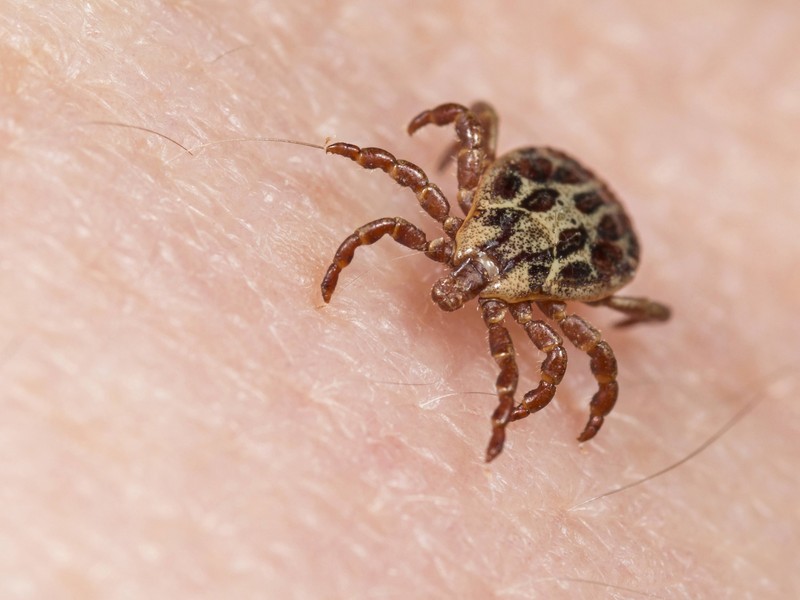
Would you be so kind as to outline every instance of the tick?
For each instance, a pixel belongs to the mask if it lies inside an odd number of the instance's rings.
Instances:
[[[595,436],[618,399],[617,364],[613,351],[597,329],[583,318],[567,312],[567,300],[608,307],[626,315],[623,325],[647,321],[664,321],[670,317],[669,307],[645,298],[614,295],[634,277],[640,259],[640,246],[624,207],[605,183],[568,154],[548,147],[521,148],[496,158],[498,119],[493,107],[480,101],[469,108],[451,102],[420,113],[408,125],[409,135],[430,124],[441,126],[453,124],[456,132],[457,200],[465,218],[451,215],[448,200],[420,167],[379,148],[363,148],[347,143],[328,144],[325,152],[347,157],[367,169],[381,169],[400,185],[412,189],[422,209],[440,224],[445,236],[429,241],[422,230],[400,217],[381,218],[361,226],[340,245],[320,285],[324,301],[329,303],[341,272],[352,260],[357,248],[377,242],[385,235],[445,266],[448,271],[432,288],[432,300],[444,311],[455,311],[475,297],[488,332],[490,351],[500,370],[496,383],[498,404],[491,418],[492,431],[486,454],[487,463],[502,453],[507,425],[542,409],[551,401],[566,371],[568,356],[556,327],[573,345],[590,356],[590,369],[599,386],[590,403],[590,417],[578,440],[584,442]],[[519,404],[514,399],[519,375],[514,348],[505,323],[507,314],[522,327],[535,346],[544,353],[539,385],[526,393]],[[535,316],[534,304],[549,322]]]

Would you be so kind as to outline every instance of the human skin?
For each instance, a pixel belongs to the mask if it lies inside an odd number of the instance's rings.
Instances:
[[[800,8],[792,3],[705,2],[700,9],[687,0],[664,6],[616,2],[590,9],[553,2],[496,13],[479,3],[437,3],[417,15],[406,6],[363,3],[185,4],[18,6],[0,11],[2,62],[0,384],[3,412],[0,430],[0,597],[101,598],[405,598],[792,597],[800,593],[795,565],[800,539],[798,484],[798,276],[800,70],[793,50],[800,33]],[[634,220],[644,252],[639,274],[624,294],[648,296],[673,306],[671,322],[618,330],[608,309],[574,308],[602,329],[619,360],[621,400],[594,441],[577,444],[595,385],[584,356],[569,344],[570,366],[551,406],[509,427],[504,454],[487,466],[483,461],[497,373],[475,303],[451,315],[438,311],[428,294],[443,268],[388,241],[359,250],[327,307],[318,284],[338,244],[359,225],[381,216],[401,216],[439,234],[408,190],[319,149],[233,139],[275,136],[323,144],[327,138],[387,149],[424,167],[456,205],[453,169],[437,174],[435,166],[454,132],[429,128],[408,139],[403,128],[413,114],[444,101],[491,100],[500,115],[500,152],[524,145],[552,145],[571,152],[612,184]],[[577,504],[675,463],[714,434],[738,409],[761,402],[707,449],[662,477],[601,500]],[[522,375],[519,396],[535,385],[541,356],[511,323]]]

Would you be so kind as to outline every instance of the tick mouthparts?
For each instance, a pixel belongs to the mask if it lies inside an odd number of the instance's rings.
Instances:
[[[478,295],[488,284],[491,280],[496,267],[490,259],[481,254],[481,256],[471,257],[463,263],[449,275],[441,279],[434,284],[431,294],[432,299],[442,310],[450,312],[461,308],[464,304]],[[487,265],[487,259],[491,262]]]
[[[451,275],[447,277],[439,280],[433,287],[431,293],[432,300],[444,311],[454,311],[462,307],[465,301],[462,292],[460,291],[456,281]]]

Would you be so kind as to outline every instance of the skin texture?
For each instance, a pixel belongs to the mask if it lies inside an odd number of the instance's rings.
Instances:
[[[798,283],[800,68],[795,51],[800,29],[796,2],[616,3],[568,8],[554,1],[497,13],[482,3],[435,3],[421,13],[372,3],[217,4],[95,3],[17,6],[0,12],[2,59],[0,301],[0,454],[0,597],[536,598],[787,598],[800,593],[795,566],[800,530],[796,457],[800,449]],[[611,310],[581,308],[613,346],[620,364],[620,401],[595,441],[576,443],[594,386],[585,358],[571,346],[568,373],[548,409],[510,426],[504,454],[488,467],[482,463],[497,372],[475,304],[445,315],[428,298],[440,267],[387,241],[359,250],[327,307],[322,306],[318,284],[338,243],[358,226],[377,217],[400,216],[437,234],[409,191],[346,160],[304,147],[259,143],[201,144],[233,138],[278,135],[322,144],[326,137],[389,150],[424,167],[456,206],[452,171],[434,173],[453,131],[425,131],[408,140],[403,129],[412,115],[444,101],[491,100],[500,115],[499,149],[546,143],[567,150],[607,180],[626,205],[643,244],[641,272],[624,292],[670,303],[675,315],[669,323],[614,331]],[[764,402],[705,452],[658,480],[572,510],[576,504],[675,462],[705,440],[743,405],[758,398]],[[519,397],[536,383],[541,356],[511,323],[522,375]],[[194,154],[156,135],[96,121],[135,124],[167,134]]]

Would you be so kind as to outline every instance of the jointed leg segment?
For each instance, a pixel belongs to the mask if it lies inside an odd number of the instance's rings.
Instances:
[[[508,331],[503,324],[506,311],[505,303],[493,300],[481,300],[480,305],[483,319],[489,330],[490,352],[500,368],[500,373],[496,381],[496,387],[499,403],[492,416],[492,435],[486,453],[486,462],[493,460],[502,450],[505,438],[505,427],[510,422],[512,413],[514,409],[514,394],[516,390],[518,379],[518,370],[512,341]]]
[[[441,224],[445,232],[449,237],[453,238],[463,222],[460,218],[450,216],[450,206],[444,195],[436,184],[430,182],[422,169],[411,162],[397,159],[388,151],[378,148],[363,148],[347,143],[334,143],[326,147],[326,153],[343,156],[352,160],[367,169],[380,169],[385,172],[401,186],[410,188],[416,195],[422,209],[434,219]]]
[[[429,124],[442,126],[454,123],[460,149],[457,156],[458,203],[466,215],[472,204],[473,195],[481,176],[489,164],[494,160],[497,117],[492,108],[484,103],[476,103],[473,107],[476,113],[460,104],[449,103],[422,112],[411,121],[408,127],[409,134],[413,134],[422,127]]]
[[[578,315],[567,315],[565,302],[536,302],[540,309],[549,317],[556,321],[564,335],[578,348],[590,356],[590,367],[599,387],[590,403],[590,417],[578,440],[584,442],[594,437],[601,427],[605,418],[614,407],[618,393],[618,385],[616,381],[617,363],[611,347],[603,341],[600,332]]]
[[[497,114],[491,105],[481,101],[473,103],[470,107],[470,110],[477,118],[484,129],[485,135],[487,139],[486,148],[486,159],[490,162],[494,162],[497,142],[498,126],[498,118]],[[459,151],[462,147],[462,142],[458,139],[451,144],[443,155],[438,166],[438,171],[443,171],[451,161],[457,158]]]
[[[627,326],[641,322],[654,321],[664,321],[670,318],[671,311],[668,307],[660,303],[647,298],[620,296],[615,295],[595,302],[587,303],[593,306],[605,306],[625,314],[628,318],[616,324],[616,326]]]
[[[524,329],[535,346],[547,354],[541,365],[541,379],[539,385],[534,389],[526,393],[521,404],[516,407],[511,416],[512,421],[518,420],[542,409],[553,399],[557,387],[564,375],[567,367],[568,357],[559,335],[547,324],[540,320],[534,320],[530,303],[526,302],[510,306],[512,316]]]
[[[329,302],[337,284],[340,272],[352,261],[356,249],[361,246],[375,243],[385,235],[389,235],[397,242],[411,249],[423,252],[433,260],[445,263],[449,262],[453,249],[451,240],[446,238],[438,238],[429,242],[422,230],[402,218],[397,217],[378,219],[362,226],[344,240],[336,252],[332,263],[326,272],[321,285],[324,302]]]

